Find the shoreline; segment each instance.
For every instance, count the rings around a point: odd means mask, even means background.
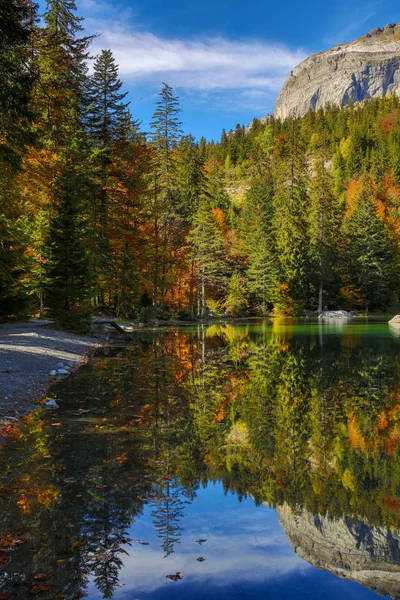
[[[84,364],[97,348],[104,346],[107,341],[88,336],[81,336],[61,331],[45,320],[33,320],[25,323],[8,323],[0,324],[0,437],[2,428],[8,429],[11,423],[17,424],[26,415],[40,405],[43,398],[52,385],[61,379],[68,376]]]

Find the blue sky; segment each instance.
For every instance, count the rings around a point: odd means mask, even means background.
[[[219,139],[222,128],[231,129],[238,123],[246,124],[254,118],[272,111],[276,97],[289,71],[299,62],[311,53],[322,51],[338,43],[346,42],[366,33],[375,26],[383,26],[390,22],[400,22],[400,0],[301,0],[288,0],[281,2],[274,0],[195,0],[76,0],[79,14],[85,17],[85,26],[88,32],[102,34],[94,41],[93,52],[97,53],[102,48],[111,48],[120,67],[120,76],[129,95],[133,116],[142,120],[143,130],[147,131],[157,96],[163,80],[172,86],[180,98],[185,133]]]

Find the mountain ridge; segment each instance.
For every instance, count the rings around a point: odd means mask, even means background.
[[[276,101],[274,113],[274,117],[282,120],[294,116],[303,116],[310,110],[317,110],[328,105],[345,105],[352,101],[356,103],[368,98],[381,97],[388,94],[400,94],[400,24],[391,23],[382,28],[376,27],[365,35],[351,42],[336,45],[326,51],[311,55],[294,68],[289,74]]]

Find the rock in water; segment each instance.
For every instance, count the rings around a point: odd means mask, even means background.
[[[47,408],[54,409],[58,409],[59,407],[59,406],[54,399],[51,399],[45,403],[45,407]]]
[[[396,325],[400,325],[400,315],[397,315],[389,321],[389,324]]]
[[[352,42],[338,45],[325,52],[313,55],[302,62],[291,71],[276,102],[274,116],[282,120],[294,115],[302,116],[310,110],[316,110],[329,104],[340,106],[350,101],[359,102],[367,98],[381,97],[387,94],[400,94],[400,25],[388,24],[384,29],[376,28],[366,35]]]
[[[319,316],[319,319],[349,319],[352,317],[351,313],[346,312],[348,311],[338,310],[340,311],[326,311],[322,312]]]

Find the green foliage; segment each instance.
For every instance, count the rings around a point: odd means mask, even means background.
[[[57,182],[55,197],[57,202],[55,214],[51,221],[47,243],[48,251],[48,263],[46,279],[46,296],[48,305],[57,315],[61,312],[68,313],[75,308],[89,303],[91,294],[91,276],[90,261],[87,244],[85,240],[85,231],[87,227],[84,217],[81,201],[82,190],[85,186],[84,178],[72,162],[62,174]]]

